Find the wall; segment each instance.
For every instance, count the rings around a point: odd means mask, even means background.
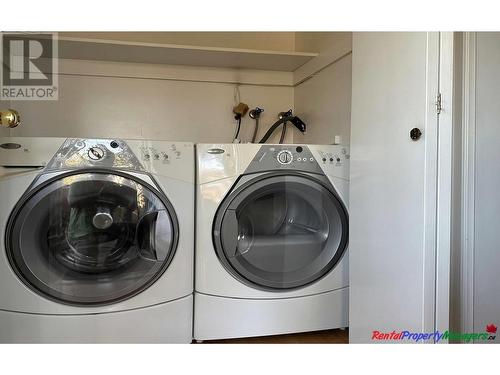
[[[351,87],[351,69],[352,59],[350,54],[343,58],[302,83],[295,87],[294,100],[295,111],[306,123],[308,127],[304,137],[297,135],[294,141],[299,142],[303,138],[303,142],[315,144],[330,144],[334,142],[335,135],[340,135],[342,144],[349,144],[350,140]]]
[[[10,106],[22,112],[22,126],[7,133],[23,136],[75,136],[137,138],[158,138],[199,142],[231,142],[236,125],[231,112],[234,101],[235,82],[249,83],[240,85],[241,100],[251,107],[257,106],[265,108],[260,124],[259,138],[276,119],[279,112],[292,108],[309,126],[305,136],[289,125],[286,142],[332,144],[336,135],[340,135],[344,144],[350,142],[351,63],[352,33],[263,33],[59,33],[66,36],[200,45],[281,50],[319,51],[320,55],[292,73],[210,68],[67,60],[61,60],[59,64],[59,100],[55,102],[12,102]],[[247,115],[242,121],[241,141],[250,141],[254,123]],[[278,130],[270,142],[276,142],[279,138]]]
[[[305,136],[297,135],[294,141],[316,144],[333,144],[335,135],[341,135],[341,143],[346,144],[350,142],[351,85],[352,81],[351,72],[352,58],[351,54],[352,46],[352,33],[297,33],[295,42],[297,50],[305,50],[318,51],[321,55],[304,66],[295,74],[297,82],[295,87],[294,98],[295,111],[306,123],[308,127]]]
[[[4,110],[10,108],[10,102],[8,101],[0,100],[0,110]],[[2,126],[0,126],[0,137],[9,135],[9,129],[5,128]]]
[[[312,32],[301,32],[296,34],[295,43],[297,51],[309,51],[319,53],[319,55],[297,69],[293,72],[294,80],[294,84],[298,84],[308,79],[319,72],[352,52],[352,33],[348,32],[316,33]]]
[[[322,52],[323,54],[327,51],[333,48],[337,48],[346,42],[352,47],[352,33],[348,32],[297,32],[295,35],[295,39],[294,43],[295,47],[295,51],[308,52]]]
[[[155,71],[158,67],[143,64],[103,63],[79,61],[61,61],[59,80],[59,101],[12,101],[10,106],[22,114],[22,125],[9,131],[11,136],[111,137],[130,138],[153,138],[199,142],[231,142],[236,126],[232,113],[236,85],[222,82],[210,82],[179,80],[161,77],[153,78],[142,73],[146,71]],[[252,84],[239,86],[241,99],[251,107],[258,106],[265,108],[261,123],[259,136],[263,135],[267,129],[275,120],[277,113],[293,107],[293,87]],[[242,121],[241,141],[250,141],[254,123],[247,115]],[[292,142],[294,131],[289,131],[287,142]],[[93,74],[98,71],[106,71],[101,75]],[[113,75],[113,70],[121,72]],[[273,140],[278,138],[280,134],[276,134]]]

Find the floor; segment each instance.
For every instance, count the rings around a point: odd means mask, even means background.
[[[271,336],[245,338],[222,340],[204,341],[204,343],[231,344],[235,343],[236,344],[348,344],[348,329],[345,330],[335,329],[334,330],[330,330],[311,332]]]

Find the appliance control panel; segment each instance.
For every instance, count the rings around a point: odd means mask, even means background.
[[[130,170],[142,172],[169,165],[183,158],[183,153],[188,149],[181,144],[163,142],[131,140],[125,141],[117,139],[113,140],[107,139],[67,139],[59,149],[48,165],[48,169],[76,168],[93,167],[112,168]]]
[[[113,168],[140,171],[144,171],[144,168],[136,156],[124,141],[119,140],[99,139],[89,139],[67,138],[56,154],[48,164],[47,169],[61,169],[68,168],[72,169],[90,167],[94,167]]]
[[[176,142],[157,140],[126,140],[127,145],[131,148],[146,171],[152,174],[172,177],[190,182],[194,182],[194,147],[192,143],[184,142]]]
[[[307,146],[293,145],[263,145],[260,149],[250,164],[247,171],[272,170],[281,169],[303,171],[321,173],[321,169],[311,151]]]
[[[321,167],[327,175],[348,179],[349,179],[350,169],[350,160],[349,147],[342,145],[315,145],[310,147],[318,162]]]
[[[71,138],[65,140],[47,165],[46,170],[97,168],[127,171],[141,173],[150,173],[156,175],[175,178],[190,183],[194,183],[194,148],[193,143],[146,140],[97,139]]]
[[[335,148],[334,150],[323,150],[319,149],[318,152],[321,157],[321,164],[327,165],[342,166],[345,161],[350,157],[348,153],[347,148],[343,147],[339,148]]]
[[[160,147],[149,145],[140,147],[140,158],[143,163],[155,162],[163,164],[168,165],[174,161],[182,158],[183,150],[179,148],[176,144],[171,144],[164,146]]]
[[[277,159],[280,164],[290,164],[293,160],[293,156],[291,152],[287,150],[283,150],[279,152],[277,156]]]

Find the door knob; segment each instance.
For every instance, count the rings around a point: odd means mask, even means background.
[[[421,130],[418,128],[414,128],[410,130],[410,138],[414,141],[419,140],[421,138],[422,134]]]
[[[16,110],[10,109],[6,110],[0,110],[0,126],[4,126],[8,128],[13,128],[18,126],[20,122],[20,116],[19,114]]]

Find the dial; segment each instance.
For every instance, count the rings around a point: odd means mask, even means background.
[[[282,150],[284,151],[280,151],[277,156],[277,159],[280,164],[290,164],[292,161],[293,160],[293,156],[291,152],[287,150]]]
[[[97,146],[93,146],[88,149],[87,154],[90,159],[96,161],[102,159],[105,155],[105,151],[101,148]]]

